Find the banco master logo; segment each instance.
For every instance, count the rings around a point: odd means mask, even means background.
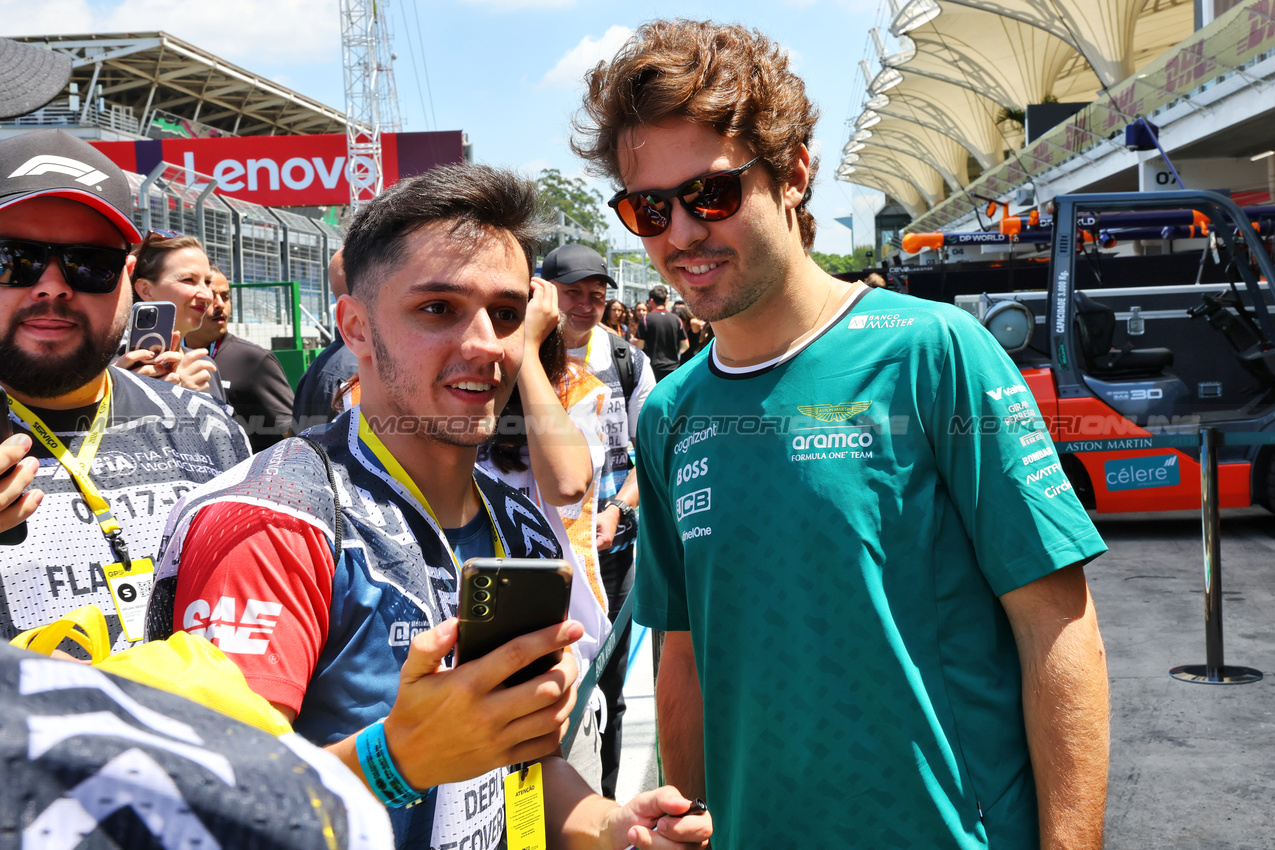
[[[37,176],[52,172],[66,174],[74,178],[79,184],[92,185],[108,180],[108,176],[94,167],[73,159],[52,155],[38,155],[28,160],[9,175],[9,179],[27,176]]]
[[[904,318],[901,314],[892,313],[888,314],[873,314],[852,316],[847,329],[889,329],[909,326],[914,323],[915,318]]]
[[[873,401],[861,401],[837,404],[831,404],[798,406],[797,410],[801,413],[824,422],[837,423],[847,422],[871,407]]]

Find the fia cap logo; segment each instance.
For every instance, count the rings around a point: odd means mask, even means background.
[[[108,176],[94,167],[69,158],[53,155],[38,155],[28,160],[9,175],[10,179],[18,177],[37,176],[48,173],[59,173],[71,176],[79,183],[90,186],[108,180]]]

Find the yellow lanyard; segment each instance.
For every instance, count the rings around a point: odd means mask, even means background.
[[[387,472],[405,488],[424,510],[436,529],[452,560],[459,578],[461,566],[431,506],[419,488],[406,471],[370,427],[360,411],[359,416],[359,438],[381,463]],[[489,505],[479,489],[480,501],[487,512],[492,532],[494,548],[497,557],[507,557],[502,541]],[[474,486],[478,489],[475,481]]]
[[[93,512],[116,557],[126,565],[130,561],[120,525],[114,517],[109,505],[90,478],[91,466],[103,437],[110,410],[112,384],[108,371],[105,395],[99,404],[89,431],[77,454],[73,456],[59,438],[28,408],[16,399],[10,398],[10,408],[30,429],[33,435],[45,445],[53,456],[66,470],[77,486],[85,501]]]

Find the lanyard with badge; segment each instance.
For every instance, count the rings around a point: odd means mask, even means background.
[[[521,850],[542,850],[546,847],[541,768],[539,762],[505,776],[506,825],[510,847],[517,847]],[[359,415],[359,438],[378,460],[387,472],[411,494],[432,521],[454,564],[458,581],[462,570],[459,561],[427,499],[400,463],[372,430],[360,410]],[[479,490],[480,500],[488,514],[496,556],[502,558],[507,556],[489,506]]]
[[[442,530],[442,526],[427,499],[399,462],[370,427],[360,411],[358,426],[360,439],[380,462],[387,473],[406,489],[424,510],[435,527],[453,562],[458,580],[461,572],[461,564]],[[487,512],[491,528],[496,557],[503,558],[508,557],[489,506],[479,490],[480,501]]]
[[[130,642],[141,640],[144,635],[144,617],[154,578],[154,566],[149,558],[131,559],[121,528],[108,503],[89,476],[92,464],[103,438],[110,411],[112,383],[108,372],[104,397],[99,404],[90,428],[77,454],[73,455],[64,443],[25,405],[11,398],[10,409],[30,428],[32,435],[41,442],[67,471],[96,519],[117,562],[102,566],[109,591],[122,625],[125,638]]]

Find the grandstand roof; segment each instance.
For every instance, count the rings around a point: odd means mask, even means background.
[[[85,35],[26,36],[15,39],[45,46],[73,58],[72,82],[83,97],[94,84],[101,87],[100,97],[112,106],[131,113],[131,118],[110,129],[142,136],[155,109],[208,126],[230,135],[259,135],[345,133],[346,120],[343,112],[264,78],[164,32]]]
[[[896,13],[889,27],[899,46],[892,54],[874,30],[879,71],[875,74],[864,64],[867,91],[864,111],[855,122],[846,151],[859,157],[838,170],[839,179],[881,188],[868,180],[874,166],[887,164],[892,183],[911,185],[915,197],[899,200],[910,209],[917,202],[933,207],[945,181],[952,190],[969,182],[963,158],[972,156],[985,171],[1003,161],[1005,153],[1023,147],[1023,128],[1018,119],[1027,106],[1052,100],[1089,103],[1104,89],[1130,76],[1193,32],[1193,0],[1048,0],[891,0]],[[906,139],[910,156],[900,153],[899,142]]]

